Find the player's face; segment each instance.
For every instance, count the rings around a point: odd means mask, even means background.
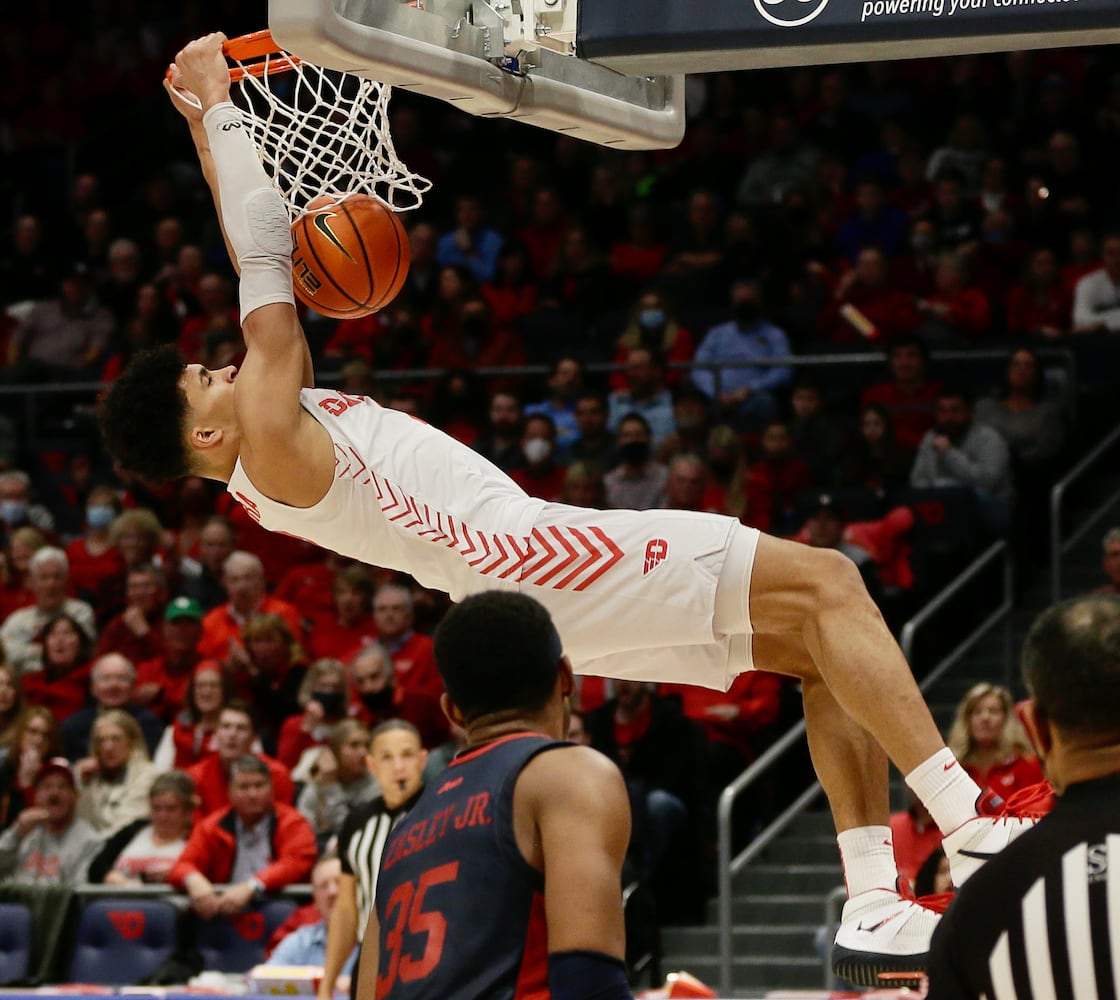
[[[375,738],[371,747],[371,770],[381,789],[386,804],[392,808],[410,798],[421,786],[423,769],[427,760],[427,754],[416,735],[404,729],[394,729],[382,733]]]
[[[191,414],[189,420],[193,425],[206,427],[223,426],[234,426],[233,392],[237,370],[236,366],[230,365],[218,370],[210,370],[199,364],[186,365],[179,384],[186,395]]]

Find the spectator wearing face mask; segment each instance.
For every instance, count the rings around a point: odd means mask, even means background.
[[[312,663],[306,674],[298,696],[304,712],[287,718],[279,733],[277,756],[281,763],[290,769],[296,767],[306,750],[327,744],[332,728],[348,714],[350,692],[345,669],[341,662],[331,659],[321,659]]]
[[[631,315],[631,320],[618,339],[614,361],[615,365],[626,365],[630,350],[636,347],[643,346],[660,353],[668,364],[685,363],[691,361],[695,351],[695,338],[691,331],[679,324],[671,304],[659,291],[651,290],[643,293],[636,303]],[[611,375],[610,388],[614,390],[624,390],[627,384],[625,372],[617,371]]]
[[[556,461],[556,427],[551,418],[542,412],[526,416],[521,443],[521,449],[526,459],[526,465],[511,472],[511,478],[529,495],[551,502],[559,501],[563,491],[566,469]]]
[[[580,430],[576,420],[575,403],[583,387],[583,366],[576,358],[564,357],[556,361],[548,377],[548,396],[543,400],[527,405],[524,409],[525,417],[542,413],[551,419],[555,427],[556,448],[557,454],[564,454],[580,436]]]
[[[362,649],[350,662],[349,669],[352,686],[360,702],[358,717],[372,729],[390,719],[403,719],[417,729],[423,747],[438,746],[448,738],[448,724],[437,699],[421,691],[405,688],[398,683],[390,656],[378,642]]]
[[[31,503],[31,480],[29,475],[21,470],[9,470],[0,473],[0,518],[7,532],[29,525],[47,533],[53,533],[55,529],[55,520],[51,513],[44,505]]]
[[[737,428],[756,430],[776,413],[775,392],[791,382],[791,369],[784,365],[761,365],[756,362],[788,358],[791,353],[789,339],[783,331],[763,318],[760,283],[752,280],[738,280],[733,284],[731,294],[732,320],[710,328],[697,351],[695,360],[699,364],[755,363],[747,367],[732,367],[721,370],[718,385],[713,369],[697,368],[691,373],[694,384],[717,403],[722,415]]]
[[[96,595],[101,580],[107,577],[120,575],[124,570],[123,558],[113,544],[110,529],[121,509],[119,499],[115,490],[108,486],[94,486],[88,496],[85,511],[85,532],[66,546],[65,551],[70,564],[70,582],[78,593]]]
[[[641,414],[631,413],[622,418],[618,427],[616,450],[620,460],[619,464],[604,476],[608,507],[641,510],[664,507],[667,499],[666,491],[668,476],[666,467],[652,458],[651,427]]]

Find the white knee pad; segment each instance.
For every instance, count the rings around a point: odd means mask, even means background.
[[[252,311],[264,305],[280,302],[294,304],[291,275],[291,237],[288,216],[283,201],[268,179],[239,109],[227,101],[208,109],[203,119],[217,176],[223,226],[240,268],[240,303],[242,321]]]

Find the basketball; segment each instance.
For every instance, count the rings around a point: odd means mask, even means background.
[[[406,232],[396,213],[382,201],[364,194],[352,194],[342,198],[332,195],[322,195],[313,200],[292,225],[294,290],[302,302],[325,316],[342,319],[358,318],[374,312],[388,304],[400,290],[407,274],[410,261],[410,246]]]

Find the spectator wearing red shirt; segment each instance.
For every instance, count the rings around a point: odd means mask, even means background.
[[[757,736],[774,725],[780,713],[782,681],[777,675],[758,670],[752,670],[738,675],[726,692],[686,684],[661,684],[659,691],[661,695],[679,697],[684,715],[701,726],[708,738],[708,765],[711,789],[716,795],[757,756]]]
[[[917,301],[916,306],[923,319],[920,331],[929,342],[949,344],[973,343],[989,333],[991,325],[991,310],[987,297],[981,289],[969,283],[966,260],[960,253],[948,252],[939,256],[935,276],[935,289],[932,294]]]
[[[3,578],[0,587],[0,622],[14,611],[35,603],[35,595],[29,584],[29,567],[32,556],[40,549],[48,545],[47,537],[36,528],[27,526],[16,529],[9,537],[3,567]]]
[[[165,730],[153,756],[153,761],[162,772],[171,769],[187,770],[217,752],[217,730],[222,710],[233,698],[233,685],[231,676],[216,660],[203,660],[193,670],[187,687],[183,709]]]
[[[923,339],[915,334],[904,334],[887,345],[886,356],[891,378],[887,381],[870,386],[862,395],[860,405],[862,409],[873,403],[881,404],[890,416],[899,446],[911,455],[916,451],[926,433],[933,426],[936,400],[941,388],[940,383],[928,380],[926,374],[929,358],[928,347]]]
[[[230,805],[229,794],[230,768],[233,762],[244,755],[251,754],[263,762],[271,776],[272,794],[277,802],[291,804],[294,796],[294,787],[288,771],[280,762],[266,755],[252,752],[257,736],[257,727],[253,712],[248,704],[234,700],[228,703],[220,712],[216,737],[216,752],[190,768],[188,772],[195,782],[199,803],[199,816],[205,817]]]
[[[1107,531],[1102,540],[1102,569],[1109,581],[1096,589],[1096,593],[1105,593],[1120,594],[1120,527],[1113,527]]]
[[[1004,800],[1016,791],[1044,780],[1042,768],[1034,754],[1026,734],[1014,710],[1014,702],[1007,688],[987,683],[979,683],[970,689],[959,704],[947,738],[947,744],[963,767],[981,788],[988,787]]]
[[[360,565],[353,565],[339,572],[333,579],[333,605],[329,614],[318,618],[308,634],[308,652],[313,660],[328,658],[346,662],[359,648],[377,639],[377,632],[372,613],[374,583],[368,571]]]
[[[332,727],[348,715],[350,706],[350,688],[346,669],[341,662],[331,659],[319,659],[310,664],[299,691],[298,700],[303,709],[302,713],[292,715],[284,721],[279,733],[277,755],[280,763],[290,770],[295,770],[306,750],[327,745]]]
[[[135,698],[169,723],[179,715],[184,706],[188,687],[193,671],[203,657],[197,652],[202,633],[201,623],[203,612],[198,602],[188,597],[177,597],[168,604],[160,627],[163,649],[162,653],[138,663]]]
[[[414,632],[414,598],[409,588],[395,584],[386,584],[377,590],[374,601],[374,617],[380,644],[391,658],[397,684],[403,689],[424,693],[438,700],[443,692],[443,685],[436,668],[431,637]]]
[[[556,459],[556,425],[551,417],[543,413],[534,413],[525,417],[521,441],[521,450],[527,460],[525,465],[513,470],[509,475],[528,495],[552,502],[558,502],[563,492],[566,469]]]
[[[783,420],[770,420],[764,428],[761,437],[761,457],[750,466],[746,482],[746,508],[741,517],[744,523],[764,531],[780,534],[788,534],[794,526],[794,510],[797,497],[812,487],[811,473],[807,463],[793,454],[792,437],[788,423]]]
[[[464,300],[457,310],[456,321],[452,327],[438,334],[432,346],[428,360],[428,366],[437,369],[469,369],[491,367],[517,367],[525,364],[526,359],[524,347],[518,335],[510,329],[498,327],[494,322],[489,302],[478,293]]]
[[[550,187],[541,187],[534,193],[528,223],[517,233],[517,237],[527,250],[535,280],[542,281],[555,275],[559,261],[560,249],[569,226],[569,221],[565,214],[556,190]]]
[[[258,733],[266,750],[275,753],[280,727],[287,718],[302,711],[297,696],[307,669],[305,653],[285,620],[276,614],[261,614],[253,617],[243,629],[244,659],[239,658],[236,666],[235,683],[238,696],[254,705],[257,713]]]
[[[660,272],[668,253],[668,246],[666,242],[658,238],[654,214],[648,205],[638,204],[631,207],[628,213],[626,237],[612,245],[610,252],[610,269],[617,276],[635,286],[640,286],[653,280]]]
[[[357,565],[356,561],[333,552],[327,552],[322,560],[294,566],[283,576],[273,592],[273,596],[298,608],[306,622],[316,623],[335,614],[334,592],[336,577],[344,569]]]
[[[70,565],[70,581],[76,592],[91,598],[96,597],[102,578],[121,574],[124,569],[123,558],[112,542],[110,528],[121,511],[120,500],[116,490],[108,486],[100,485],[92,488],[87,497],[85,511],[85,533],[68,543],[65,549]]]
[[[695,337],[690,330],[679,324],[674,308],[665,295],[655,289],[642,292],[632,307],[629,322],[617,339],[613,363],[617,366],[627,366],[632,350],[639,347],[647,348],[663,362],[662,368],[679,363],[687,363],[693,359],[696,349]],[[626,370],[617,370],[610,375],[610,388],[616,392],[629,389]],[[670,372],[665,378],[665,383],[672,387],[678,380],[676,373]]]
[[[163,651],[163,634],[159,626],[167,599],[167,584],[163,573],[156,567],[146,564],[130,567],[126,577],[126,607],[121,613],[107,622],[98,641],[95,651],[96,655],[112,652],[120,653],[135,665],[161,655]]]
[[[913,889],[916,876],[929,856],[941,845],[943,835],[924,805],[911,790],[907,788],[908,806],[906,810],[892,813],[889,819],[896,863],[900,877],[905,878]]]
[[[79,622],[66,613],[60,613],[51,618],[39,633],[38,642],[42,649],[42,669],[23,673],[22,685],[27,703],[48,708],[57,719],[66,719],[83,707],[88,697],[93,642]]]
[[[101,577],[94,605],[99,623],[103,623],[124,610],[126,603],[127,574],[132,567],[144,565],[166,566],[166,561],[160,551],[164,536],[164,529],[158,517],[149,509],[135,508],[123,512],[115,520],[110,530],[114,547],[121,555],[123,564],[117,572]]]
[[[1041,336],[1050,340],[1060,339],[1069,333],[1073,304],[1072,291],[1062,283],[1056,256],[1050,248],[1034,249],[1029,258],[1023,280],[1008,292],[1006,307],[1006,325],[1008,333],[1018,336]]]
[[[914,304],[913,297],[890,280],[889,265],[882,251],[876,247],[866,247],[859,251],[854,267],[845,273],[836,284],[832,305],[823,310],[818,324],[823,335],[833,342],[863,342],[882,343],[917,327],[921,318]]]
[[[276,800],[283,798],[273,787],[273,776],[258,757],[244,754],[229,763],[228,807],[198,822],[167,880],[171,886],[190,895],[191,907],[202,919],[239,914],[264,892],[273,892],[307,879],[317,855],[317,846],[311,826],[295,809]],[[257,850],[248,844],[262,831],[267,837],[265,866],[253,871]],[[218,892],[214,884],[227,886]]]
[[[285,620],[294,637],[301,636],[302,630],[299,612],[294,606],[266,594],[264,566],[260,559],[251,553],[239,550],[230,554],[223,566],[223,583],[228,600],[205,615],[202,622],[203,632],[198,651],[205,657],[225,660],[237,655],[236,650],[242,647],[241,630],[252,616],[264,613],[276,614]]]
[[[183,324],[178,337],[180,347],[186,357],[195,358],[212,353],[214,344],[224,341],[240,342],[241,336],[239,313],[233,302],[230,283],[224,276],[214,273],[203,275],[198,284],[198,298],[201,314],[187,318]]]
[[[349,663],[350,680],[359,703],[357,717],[373,728],[390,719],[403,719],[417,728],[423,748],[437,747],[448,739],[449,727],[438,700],[423,692],[402,687],[392,668],[389,656],[378,643],[362,649]]]
[[[496,273],[493,279],[482,286],[481,291],[490,306],[495,327],[513,329],[516,321],[536,309],[539,291],[531,273],[531,265],[526,248],[516,241],[504,244],[498,256]]]

